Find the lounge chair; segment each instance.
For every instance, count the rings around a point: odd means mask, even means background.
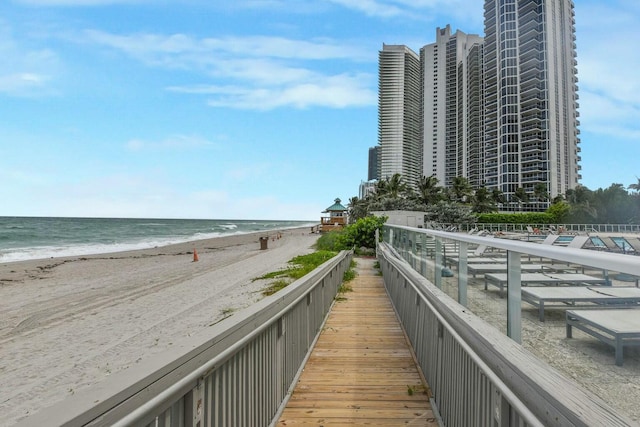
[[[559,236],[555,234],[550,234],[546,236],[546,237],[542,242],[542,244],[549,245],[551,245],[557,240]]]
[[[618,247],[623,253],[635,253],[636,251],[636,247],[634,247],[628,239],[624,237],[611,237],[611,239]]]
[[[577,235],[579,236],[575,236],[567,246],[567,247],[574,248],[582,248],[589,240],[590,242],[590,237],[588,236],[581,236]]]
[[[595,277],[579,273],[521,273],[521,286],[534,285],[547,285],[558,286],[563,284],[570,285],[591,285],[595,284],[606,285],[607,281],[605,278]],[[488,273],[484,275],[484,289],[487,290],[489,285],[493,285],[498,287],[500,292],[499,294],[502,298],[504,290],[507,286],[508,282],[508,273]]]
[[[623,361],[623,350],[625,346],[636,346],[640,345],[640,309],[629,309],[601,310],[587,310],[580,312],[571,310],[566,312],[566,334],[567,338],[572,338],[572,328],[576,328],[592,336],[609,345],[614,347],[615,351],[615,364],[622,367]]]
[[[579,286],[557,287],[533,287],[522,289],[522,300],[538,308],[539,316],[539,321],[544,321],[544,312],[545,308],[553,308],[563,310],[567,310],[579,308],[592,308],[605,306],[611,308],[619,308],[620,305],[637,306],[640,304],[640,289],[635,287],[588,286],[590,287]]]
[[[598,236],[589,236],[589,240],[587,241],[583,247],[587,249],[598,250],[600,250],[605,251],[609,249],[602,239]]]
[[[612,237],[606,236],[608,237],[601,236],[600,239],[606,246],[607,248],[606,250],[610,252],[623,253],[635,253],[635,248],[625,239],[621,237]]]

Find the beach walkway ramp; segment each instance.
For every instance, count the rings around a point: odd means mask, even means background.
[[[395,425],[434,426],[438,425],[430,404],[430,390],[417,366],[413,354],[384,287],[383,278],[374,267],[375,259],[357,258],[357,277],[347,284],[353,290],[344,293],[338,298],[318,339],[290,398],[278,421],[277,426],[362,424],[391,426]]]

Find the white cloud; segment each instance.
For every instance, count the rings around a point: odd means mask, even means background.
[[[212,84],[167,87],[171,92],[207,95],[210,106],[266,110],[286,106],[297,108],[306,108],[314,106],[341,108],[352,106],[371,106],[376,104],[375,76],[359,73],[322,74],[322,64],[312,67],[308,62],[339,61],[346,63],[342,68],[349,69],[349,63],[366,59],[367,55],[361,49],[327,39],[310,41],[260,36],[212,38],[198,39],[181,34],[166,36],[154,34],[145,34],[122,36],[93,30],[86,33],[92,42],[119,50],[151,66],[180,69],[187,69],[214,79]],[[371,55],[370,62],[375,62],[375,55]],[[131,147],[139,146],[139,141]]]
[[[39,49],[21,45],[15,40],[10,26],[0,19],[0,58],[0,93],[13,96],[33,96],[50,95],[54,92],[47,86],[53,79],[53,73],[58,67],[58,57],[51,49]]]
[[[479,0],[327,0],[332,3],[360,12],[370,17],[380,18],[384,19],[395,18],[423,21],[431,21],[434,15],[443,16],[448,15],[464,22],[471,22],[482,23],[482,12]]]
[[[117,49],[135,58],[154,65],[179,66],[210,66],[221,55],[225,60],[231,57],[244,58],[252,57],[309,60],[327,60],[332,59],[365,60],[375,59],[358,47],[344,42],[325,38],[310,40],[297,40],[271,36],[248,36],[244,37],[230,36],[215,38],[196,38],[183,34],[164,35],[158,34],[146,34],[118,35],[96,30],[85,30],[85,37],[79,40],[88,41]]]
[[[212,186],[196,190],[177,189],[169,180],[158,175],[115,174],[109,176],[97,177],[73,184],[57,182],[54,180],[34,182],[32,186],[22,186],[20,192],[13,193],[7,188],[0,188],[0,196],[13,202],[9,205],[0,207],[0,215],[100,217],[160,218],[196,218],[275,219],[279,220],[288,219],[314,220],[319,216],[319,208],[306,203],[291,203],[275,195],[243,196]]]
[[[288,82],[282,85],[249,87],[233,85],[224,86],[206,85],[167,88],[171,91],[205,95],[209,96],[208,104],[215,107],[225,107],[256,110],[267,110],[287,106],[292,106],[296,108],[308,108],[316,106],[334,108],[361,107],[377,105],[377,93],[372,87],[374,76],[361,74],[352,76],[348,75],[327,76],[315,75],[307,79]]]
[[[38,94],[38,89],[43,88],[48,80],[50,80],[50,76],[26,72],[24,73],[8,74],[0,75],[0,93],[19,96],[26,96]]]
[[[637,71],[640,67],[640,56],[633,50],[632,41],[640,38],[640,10],[637,2],[615,1],[611,2],[584,2],[576,5],[576,15],[580,114],[581,127],[584,131],[597,133],[601,135],[636,140],[640,137],[640,102],[637,95],[640,91],[640,80],[637,76]]]

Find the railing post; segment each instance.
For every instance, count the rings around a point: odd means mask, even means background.
[[[185,427],[194,427],[203,425],[204,399],[204,387],[202,382],[198,382],[198,385],[185,395],[184,404],[185,411],[184,416],[184,423]]]
[[[443,243],[441,238],[437,237],[435,239],[435,260],[434,279],[434,283],[440,290],[442,287],[442,277],[443,259],[443,255],[442,251]]]
[[[417,231],[412,233],[411,246],[411,264],[413,269],[415,270],[416,268],[416,262],[417,244],[416,240],[417,240],[418,235]]]
[[[459,259],[458,264],[458,302],[462,305],[466,307],[467,305],[467,292],[468,278],[467,259],[467,255],[468,243],[464,242],[460,242],[458,255]]]
[[[422,276],[426,278],[427,276],[427,247],[426,249],[427,236],[425,233],[421,233],[421,241],[422,245],[421,256],[421,272]]]
[[[518,343],[521,343],[521,257],[520,253],[512,251],[507,251],[507,311],[507,335]]]

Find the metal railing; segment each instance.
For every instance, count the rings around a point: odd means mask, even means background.
[[[136,367],[132,367],[113,376],[98,386],[76,395],[27,419],[19,425],[28,426],[54,425],[65,426],[89,425],[94,426],[267,426],[274,422],[320,331],[352,259],[352,252],[344,251],[306,276],[273,295],[213,326],[210,331],[181,344],[180,348],[153,357]]]
[[[486,223],[464,224],[438,223],[429,223],[426,227],[438,230],[445,230],[454,227],[459,231],[468,231],[473,229],[486,230],[490,232],[509,232],[528,233],[527,227],[536,228],[542,232],[548,233],[548,232],[560,234],[580,234],[603,233],[640,234],[640,224],[538,224],[534,223],[526,224],[502,223]]]
[[[492,425],[632,425],[631,421],[618,414],[601,399],[576,384],[520,346],[520,255],[524,254],[589,265],[640,276],[640,267],[634,257],[500,239],[397,226],[385,226],[378,253],[386,287],[417,356],[418,362],[432,390],[435,403],[446,426]],[[465,308],[467,280],[467,249],[470,244],[493,246],[507,252],[511,267],[509,271],[507,329],[512,340]],[[444,265],[445,240],[456,242],[458,257],[458,303],[441,291],[441,272]],[[426,278],[426,239],[433,241],[433,283]]]

